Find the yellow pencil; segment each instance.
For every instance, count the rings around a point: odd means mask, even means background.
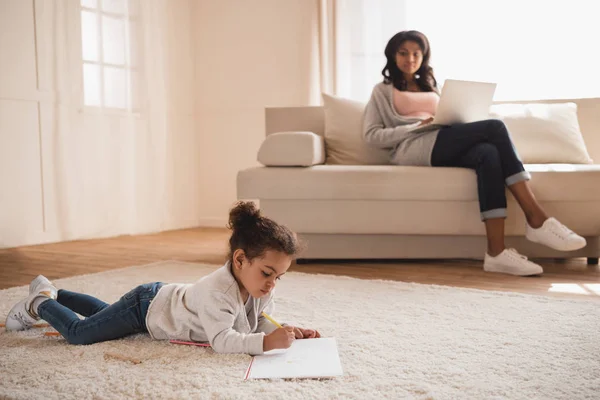
[[[282,328],[282,325],[281,325],[277,322],[270,316],[264,312],[260,313],[267,319],[279,328]]]

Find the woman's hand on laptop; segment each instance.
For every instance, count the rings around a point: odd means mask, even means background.
[[[435,117],[431,117],[421,121],[418,126],[420,127],[421,126],[429,124],[433,122],[434,118]]]

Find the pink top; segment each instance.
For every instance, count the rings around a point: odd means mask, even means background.
[[[400,91],[394,88],[393,89],[393,104],[397,113],[403,116],[407,117],[428,118],[433,116],[436,112],[439,100],[439,96],[434,92],[418,92]]]

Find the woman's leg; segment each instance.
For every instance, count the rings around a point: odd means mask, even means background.
[[[575,250],[584,247],[586,243],[585,239],[570,230],[555,219],[548,216],[536,199],[526,181],[530,179],[530,175],[524,168],[522,163],[517,154],[507,129],[503,122],[498,120],[486,120],[465,124],[458,124],[440,130],[430,159],[433,166],[459,166],[460,160],[475,145],[482,143],[492,144],[498,150],[504,181],[524,212],[527,222],[527,238],[555,249],[565,251]],[[492,227],[494,233],[498,231]]]
[[[138,286],[111,305],[82,320],[69,308],[52,299],[47,300],[40,304],[36,313],[65,337],[70,344],[89,344],[116,339],[132,334],[146,331],[145,318],[141,309],[147,310],[147,305],[156,294],[160,285],[156,283]],[[87,312],[94,310],[93,306],[90,302],[90,307],[79,310]]]
[[[439,158],[440,153],[435,153],[439,156],[434,161],[432,156],[432,165],[437,166],[449,166],[467,168],[475,170],[477,178],[478,195],[481,219],[485,222],[488,242],[488,254],[492,256],[498,255],[505,249],[504,240],[504,222],[507,204],[505,192],[504,180],[499,153],[496,147],[489,143],[477,143],[457,158],[451,157],[445,159]]]
[[[476,173],[481,217],[485,224],[488,244],[484,262],[484,270],[492,272],[499,272],[517,275],[536,275],[542,273],[543,269],[538,265],[529,261],[515,251],[506,249],[504,241],[504,220],[506,216],[505,175],[502,165],[500,152],[495,145],[487,142],[477,143],[459,155],[447,153],[437,142],[432,155],[432,166],[450,166],[474,169]]]
[[[506,157],[513,160],[507,175],[507,164],[503,159],[503,155],[495,145],[488,140],[493,134],[485,133],[491,130],[495,124],[491,120],[465,124],[455,125],[440,130],[431,155],[431,166],[450,167],[462,167],[476,170],[481,217],[483,221],[494,218],[506,218],[506,210],[507,204],[505,192],[505,184],[507,180],[513,181],[529,179],[529,175],[524,169],[523,165],[514,152]]]
[[[504,231],[505,223],[504,218],[492,218],[484,220],[485,224],[487,241],[487,254],[493,257],[495,257],[501,253],[505,250],[505,238]]]
[[[527,181],[519,181],[507,187],[509,189],[517,201],[523,211],[529,226],[536,229],[542,226],[543,224],[549,217],[536,199]]]
[[[459,156],[467,151],[474,145],[478,143],[491,143],[499,150],[505,183],[517,201],[524,213],[529,226],[533,228],[539,228],[547,220],[548,216],[533,194],[527,181],[530,179],[530,174],[525,170],[513,144],[505,124],[499,120],[492,119],[466,124],[458,124],[441,130],[436,143],[437,150],[448,156]],[[435,160],[432,153],[432,165]]]
[[[432,164],[442,162],[448,163],[457,161],[468,151],[475,145],[481,143],[489,143],[494,145],[498,149],[505,182],[508,186],[518,181],[530,179],[530,174],[526,172],[520,159],[515,149],[509,134],[503,122],[499,120],[491,119],[472,123],[460,124],[456,124],[449,127],[442,128],[439,133],[432,154]]]

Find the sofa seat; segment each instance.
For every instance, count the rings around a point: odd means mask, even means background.
[[[319,165],[303,168],[287,167],[256,167],[241,171],[238,180],[238,192],[241,197],[248,198],[275,199],[324,199],[355,200],[359,199],[380,200],[414,200],[477,201],[477,187],[475,171],[462,168],[442,168],[403,166],[368,166]],[[600,164],[575,165],[571,164],[528,164],[524,167],[532,174],[531,187],[539,201],[600,201]]]
[[[442,168],[403,166],[373,166],[317,165],[310,167],[254,167],[239,172],[237,183],[238,198],[260,199],[261,207],[266,214],[289,225],[294,230],[305,233],[447,235],[485,235],[485,228],[479,219],[476,176],[474,171],[461,168]],[[527,164],[526,169],[532,173],[531,187],[536,197],[548,212],[583,236],[600,236],[600,164]],[[508,191],[508,216],[506,223],[506,235],[524,235],[526,219]]]

